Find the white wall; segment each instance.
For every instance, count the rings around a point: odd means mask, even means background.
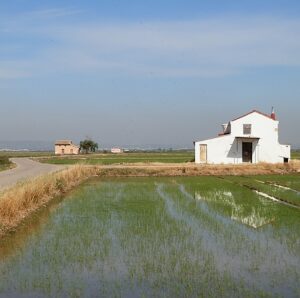
[[[238,119],[230,122],[231,126],[231,134],[226,135],[207,140],[201,141],[195,143],[195,162],[200,164],[200,144],[207,144],[207,163],[242,163],[242,142],[252,142],[253,149],[252,162],[254,163],[263,162],[274,163],[283,162],[283,157],[290,158],[290,145],[280,145],[278,141],[278,128],[279,122],[255,112]],[[243,135],[243,124],[251,124],[251,135]]]
[[[198,142],[195,143],[195,161],[196,163],[200,163],[200,144],[206,144],[207,146],[207,162],[210,163],[234,163],[234,159],[230,158],[226,158],[232,145],[234,141],[234,138],[230,135],[225,135],[216,138]]]

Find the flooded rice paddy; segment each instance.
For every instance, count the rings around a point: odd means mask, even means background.
[[[221,179],[214,177],[184,177],[180,178],[133,178],[89,181],[63,199],[54,200],[51,205],[37,213],[14,234],[0,241],[0,297],[186,297],[233,297],[257,297],[261,296],[300,297],[300,210],[272,201],[240,185],[236,184],[234,178]],[[295,189],[296,180],[286,186]],[[275,182],[280,184],[279,177]]]

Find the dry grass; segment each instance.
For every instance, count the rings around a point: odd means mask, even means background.
[[[203,165],[196,165],[192,163],[183,165],[177,164],[157,164],[145,165],[141,164],[137,165],[122,165],[100,166],[99,176],[118,177],[143,176],[199,176],[238,175],[283,174],[300,173],[300,162],[293,161],[287,164],[270,164],[266,163],[254,164],[224,165],[211,165],[207,164]]]
[[[4,192],[0,196],[0,236],[6,232],[13,229],[24,219],[33,212],[50,201],[54,197],[62,194],[74,187],[84,180],[97,174],[97,167],[92,167],[76,166],[69,169],[37,178],[18,185]]]

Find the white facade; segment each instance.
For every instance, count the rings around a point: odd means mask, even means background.
[[[274,112],[270,116],[255,110],[247,114],[229,122],[228,124],[222,124],[223,132],[216,138],[195,142],[195,163],[230,164],[234,164],[246,162],[251,163],[265,162],[270,163],[278,163],[287,162],[290,158],[290,145],[280,145],[278,138],[278,128],[279,122],[276,120]]]
[[[123,153],[123,149],[115,147],[113,148],[111,148],[111,153],[113,153],[118,154]]]

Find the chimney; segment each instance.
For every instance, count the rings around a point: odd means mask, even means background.
[[[272,107],[271,118],[274,120],[276,120],[276,115],[275,114],[274,107]]]
[[[228,123],[224,124],[222,124],[223,133],[225,133],[228,127]]]

